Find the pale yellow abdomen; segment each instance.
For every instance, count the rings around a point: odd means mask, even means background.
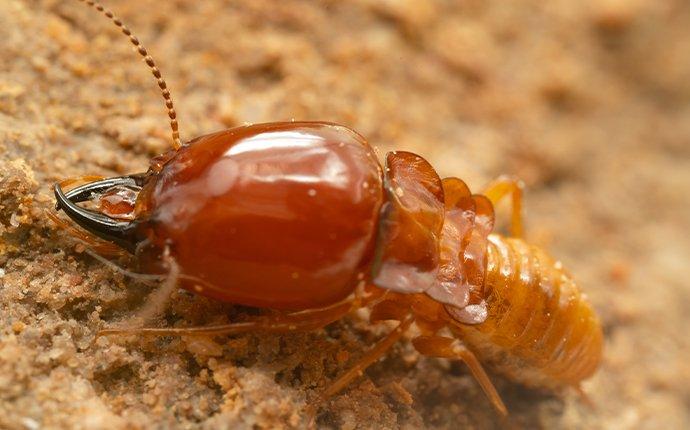
[[[491,234],[488,249],[488,262],[484,293],[488,306],[488,319],[479,325],[453,325],[452,330],[478,355],[479,359],[510,379],[533,387],[556,388],[569,385],[574,386],[594,373],[601,359],[603,339],[600,323],[594,311],[569,274],[555,261],[542,250],[519,239],[506,238]]]

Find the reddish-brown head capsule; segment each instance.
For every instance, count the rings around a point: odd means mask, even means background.
[[[202,294],[232,303],[286,309],[305,309],[331,304],[349,295],[359,281],[367,277],[372,259],[380,209],[383,202],[382,171],[373,150],[361,136],[345,127],[327,123],[307,122],[257,124],[228,130],[198,138],[164,157],[163,165],[158,158],[147,174],[97,181],[70,191],[60,202],[74,220],[101,237],[109,240],[118,235],[120,244],[137,255],[147,271],[162,272],[166,270],[163,254],[173,258],[187,278],[184,286]],[[73,204],[98,191],[102,213],[89,212]],[[97,224],[104,216],[121,222]],[[135,205],[130,202],[135,189],[139,189]],[[123,225],[124,218],[134,220],[128,225]]]
[[[194,287],[198,292],[221,300],[248,305],[278,308],[301,309],[330,304],[350,294],[371,260],[379,210],[382,203],[381,170],[373,150],[361,136],[345,127],[324,123],[301,122],[261,124],[228,130],[198,138],[181,148],[157,171],[150,171],[137,202],[138,239],[147,241],[139,256],[150,262],[158,258],[167,247],[182,271],[205,282]]]

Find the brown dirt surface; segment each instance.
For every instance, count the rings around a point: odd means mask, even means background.
[[[106,3],[128,23],[160,64],[177,105],[183,139],[246,123],[294,119],[335,121],[355,128],[381,150],[413,150],[430,160],[442,176],[461,176],[476,190],[498,174],[515,174],[526,181],[527,239],[549,250],[571,269],[602,318],[607,339],[601,371],[583,385],[593,408],[574,393],[538,393],[492,375],[511,413],[508,423],[501,423],[463,365],[419,356],[405,341],[324,407],[317,423],[324,428],[526,428],[680,429],[690,427],[690,234],[690,3],[683,0],[490,1],[476,0],[328,0],[314,1],[226,0],[111,0]],[[155,287],[124,278],[90,257],[68,233],[54,225],[44,213],[54,204],[50,186],[61,179],[87,174],[116,175],[145,170],[148,159],[170,145],[162,100],[148,71],[126,41],[102,16],[72,0],[1,0],[0,9],[0,429],[123,428],[300,428],[303,405],[388,330],[368,324],[365,310],[315,333],[286,336],[253,334],[208,340],[94,338],[97,330],[129,316]],[[255,312],[178,292],[162,324],[220,321]],[[499,207],[499,218],[507,219],[507,208]]]

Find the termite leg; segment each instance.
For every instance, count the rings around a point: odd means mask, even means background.
[[[332,383],[325,391],[321,393],[317,401],[310,406],[314,407],[341,390],[346,386],[354,379],[362,375],[363,371],[381,357],[396,343],[409,327],[413,321],[413,318],[409,316],[409,310],[397,301],[393,300],[384,300],[373,307],[370,317],[370,322],[374,323],[386,320],[397,320],[401,323],[363,357],[351,368]]]
[[[580,397],[580,398],[584,404],[585,403],[590,409],[594,410],[596,409],[596,405],[589,396],[584,390],[580,384],[577,385],[573,386],[573,387]]]
[[[378,300],[379,295],[376,288],[373,293],[365,291],[355,295],[354,299],[348,299],[327,307],[288,313],[279,313],[253,318],[246,321],[224,324],[193,327],[168,328],[124,327],[119,328],[115,327],[109,328],[99,331],[98,336],[138,334],[156,336],[176,336],[181,335],[216,336],[258,331],[272,333],[283,333],[313,331],[335,322],[354,310],[367,305],[372,301]],[[174,278],[204,285],[206,281],[184,274],[176,274]],[[125,275],[150,279],[161,279],[162,275],[133,274],[128,271]]]
[[[167,279],[166,275],[151,274],[134,272],[120,266],[119,265],[96,252],[91,250],[90,248],[86,248],[84,252],[111,269],[112,271],[141,282],[146,282],[163,281]]]
[[[76,228],[59,217],[55,212],[46,209],[45,213],[58,227],[66,231],[76,239],[93,250],[101,256],[115,256],[120,257],[129,254],[121,248],[108,242],[102,241],[87,233]]]
[[[137,327],[109,328],[99,331],[98,336],[111,335],[129,335],[133,334],[159,336],[178,336],[182,335],[215,336],[252,332],[284,333],[317,330],[339,319],[357,307],[357,302],[349,300],[328,307],[285,314],[271,315],[255,318],[246,321],[224,324],[193,327],[167,328],[147,328]]]
[[[157,316],[163,313],[171,297],[177,286],[180,273],[179,267],[172,257],[170,257],[167,250],[164,256],[164,260],[169,269],[164,281],[161,284],[147,299],[143,307],[139,309],[134,317],[134,321],[141,321],[142,325]]]
[[[369,319],[371,323],[375,323],[387,320],[403,321],[409,315],[409,308],[405,303],[398,300],[382,300],[374,305],[372,308]]]
[[[503,417],[508,415],[507,409],[491,381],[478,360],[475,355],[456,339],[438,336],[421,336],[412,340],[414,347],[423,355],[442,358],[455,359],[460,359],[468,366],[471,372],[494,407]]]
[[[81,175],[83,176],[74,177],[65,179],[59,182],[60,187],[64,189],[69,187],[71,188],[91,182],[98,181],[105,179],[103,176],[95,175]]]
[[[409,328],[414,320],[412,316],[408,316],[401,321],[399,325],[369,351],[352,367],[330,384],[306,409],[306,414],[313,420],[316,412],[321,404],[329,398],[339,392],[355,379],[363,375],[364,370],[381,358],[400,339]]]
[[[516,178],[508,176],[501,176],[491,182],[482,193],[495,205],[507,195],[511,195],[512,203],[511,230],[512,236],[519,238],[523,236],[522,202],[524,183],[520,180]]]

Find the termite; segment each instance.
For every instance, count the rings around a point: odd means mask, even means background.
[[[153,159],[146,173],[109,178],[81,177],[83,184],[66,192],[62,189],[77,179],[55,184],[56,208],[97,238],[80,233],[80,237],[98,251],[109,252],[115,247],[134,256],[142,272],[167,278],[165,283],[225,302],[270,309],[278,312],[237,323],[187,328],[112,327],[101,331],[100,335],[130,334],[218,336],[253,331],[284,333],[319,329],[364,306],[371,308],[370,322],[399,321],[393,330],[318,396],[317,403],[341,391],[415,326],[414,346],[422,355],[462,360],[469,369],[499,414],[508,414],[505,406],[483,368],[482,362],[511,380],[528,386],[556,390],[575,387],[595,372],[601,359],[603,338],[599,319],[569,273],[543,250],[522,240],[522,182],[504,176],[491,183],[481,194],[473,194],[462,180],[453,177],[441,179],[431,165],[419,155],[401,151],[387,153],[383,168],[369,143],[351,128],[327,122],[281,122],[249,125],[217,132],[181,143],[172,99],[156,63],[132,32],[111,12],[95,1],[79,0],[103,13],[130,39],[151,70],[161,90],[170,117],[173,150]],[[494,205],[506,197],[512,200],[511,238],[494,233]]]

